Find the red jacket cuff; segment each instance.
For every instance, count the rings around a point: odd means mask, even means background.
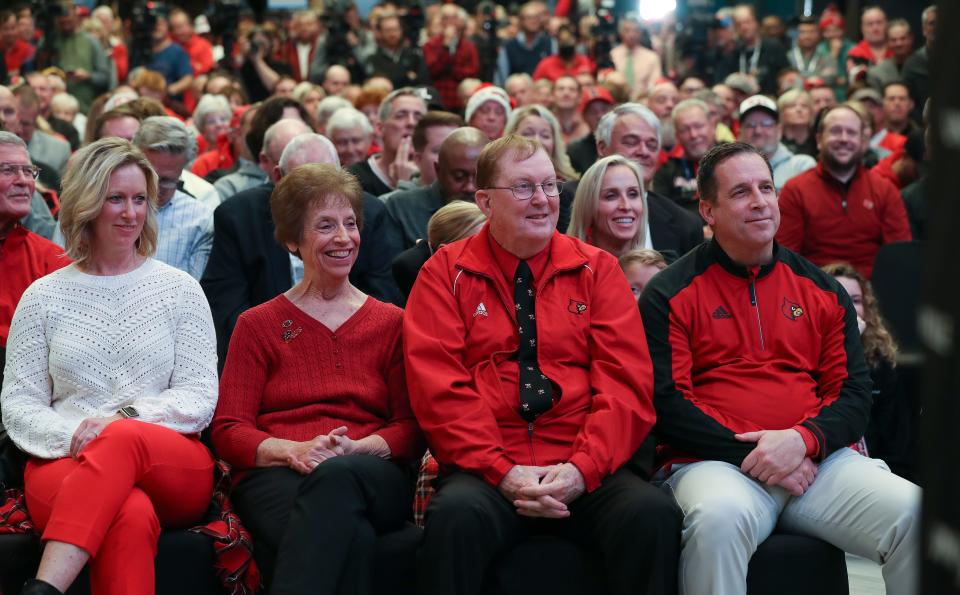
[[[511,460],[504,455],[498,458],[486,469],[481,474],[483,479],[489,483],[494,487],[497,488],[504,477],[515,465]]]
[[[815,458],[819,455],[819,444],[810,430],[803,426],[797,426],[792,427],[801,435],[806,447],[806,457]]]
[[[569,462],[577,467],[584,479],[585,483],[586,492],[592,492],[600,486],[602,478],[598,469],[591,458],[585,453],[581,451],[576,453],[571,457]]]

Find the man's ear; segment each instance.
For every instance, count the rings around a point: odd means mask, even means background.
[[[477,205],[487,218],[490,218],[491,210],[490,201],[491,203],[491,197],[488,191],[484,189],[476,190],[475,197],[475,201]]]
[[[597,139],[596,142],[596,148],[598,157],[602,158],[607,156],[607,150],[606,145],[603,140]]]
[[[713,226],[715,223],[715,219],[713,215],[712,210],[714,205],[706,200],[701,199],[699,203],[699,211],[701,216],[708,225]]]

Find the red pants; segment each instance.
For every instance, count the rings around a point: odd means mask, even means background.
[[[28,510],[44,541],[54,540],[76,545],[91,554],[90,571],[92,592],[97,595],[129,594],[150,595],[155,590],[154,561],[161,527],[186,527],[196,523],[207,509],[211,496],[213,476],[213,460],[207,448],[197,439],[184,436],[158,425],[131,420],[120,420],[112,423],[84,448],[77,459],[65,458],[48,461],[33,459],[28,462],[25,472],[25,491]]]

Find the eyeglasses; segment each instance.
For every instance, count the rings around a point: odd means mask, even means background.
[[[768,130],[777,126],[777,122],[772,120],[764,120],[766,121],[755,122],[751,122],[740,125],[749,130],[755,130],[759,128],[761,129]]]
[[[486,189],[494,189],[511,190],[515,198],[522,201],[529,200],[534,196],[537,187],[541,188],[547,197],[553,197],[558,196],[560,191],[558,182],[555,180],[547,180],[540,184],[536,184],[528,182],[522,182],[510,187],[489,187]]]
[[[7,177],[15,177],[19,173],[37,180],[41,170],[42,169],[34,165],[27,165],[8,163],[2,163],[0,166],[0,175]]]

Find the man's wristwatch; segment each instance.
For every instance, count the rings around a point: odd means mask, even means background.
[[[139,418],[139,413],[135,407],[131,406],[126,406],[119,409],[118,413],[124,418]]]

